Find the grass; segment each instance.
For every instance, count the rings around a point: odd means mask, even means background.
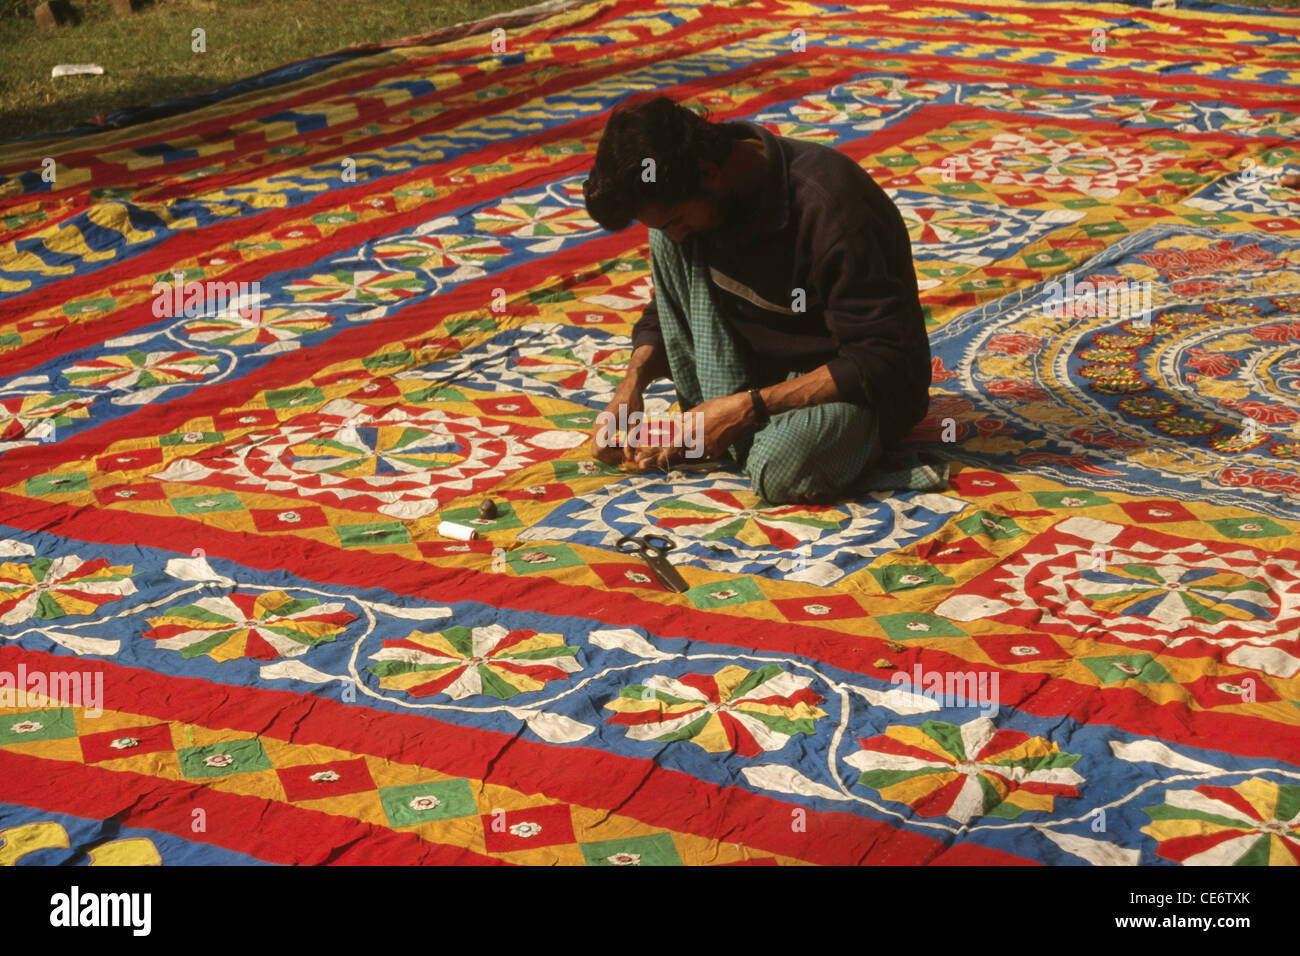
[[[109,0],[73,0],[84,19],[79,25],[39,31],[31,14],[38,0],[0,0],[0,137],[9,138],[64,129],[114,110],[150,105],[215,88],[295,61],[358,44],[383,43],[529,5],[537,0],[375,0],[371,2],[318,2],[307,0],[165,0],[125,18],[114,17]],[[96,63],[104,68],[104,75],[51,78],[50,69],[58,63]],[[196,27],[205,30],[206,53],[191,52],[192,32]]]

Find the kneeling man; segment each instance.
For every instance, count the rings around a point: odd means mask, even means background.
[[[664,96],[614,109],[583,190],[589,215],[606,230],[621,231],[635,219],[649,227],[653,297],[634,329],[631,363],[607,410],[620,422],[642,411],[645,387],[662,375],[672,377],[683,414],[695,416],[704,459],[722,459],[728,452],[752,479],[755,492],[769,503],[827,503],[850,495],[927,413],[932,359],[905,224],[888,196],[857,163],[832,148],[774,135],[753,122],[714,123]],[[686,449],[611,444],[607,429],[598,426],[592,452],[605,462],[667,466],[683,459]]]

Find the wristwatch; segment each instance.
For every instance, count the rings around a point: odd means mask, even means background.
[[[749,394],[751,398],[756,418],[755,424],[760,427],[766,424],[770,418],[768,411],[758,388],[749,389]]]

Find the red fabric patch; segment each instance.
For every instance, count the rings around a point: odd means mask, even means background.
[[[801,621],[836,620],[863,616],[865,612],[861,605],[849,595],[827,593],[816,597],[788,598],[776,600],[771,602],[787,620]]]
[[[1068,659],[1070,655],[1051,637],[1043,634],[1009,634],[1005,635],[978,635],[973,638],[980,648],[997,664],[1006,666],[1046,660],[1055,660]],[[1034,653],[1027,653],[1031,648]]]
[[[1121,502],[1120,506],[1129,517],[1138,522],[1149,523],[1191,521],[1197,520],[1194,515],[1179,502],[1168,500],[1146,500],[1140,501]]]
[[[378,789],[370,775],[364,757],[347,760],[278,769],[277,773],[288,800],[293,802],[337,796]],[[320,773],[337,774],[339,779],[314,781],[309,778]]]
[[[298,506],[282,509],[248,509],[257,530],[261,532],[280,532],[293,531],[305,528],[328,527],[328,521],[322,509],[310,506]],[[298,520],[283,517],[286,515],[296,515]]]
[[[18,322],[17,329],[20,332],[30,331],[31,329],[42,328],[62,327],[69,324],[70,318],[66,316],[46,316],[36,319],[30,319]]]
[[[1292,219],[1268,219],[1256,221],[1252,224],[1267,231],[1277,231],[1300,230],[1300,221]]]
[[[538,847],[577,842],[573,831],[569,805],[555,804],[547,806],[511,811],[499,811],[481,816],[487,852],[494,853],[533,849]],[[528,824],[540,825],[541,830],[530,836],[521,835],[529,831]],[[511,833],[511,827],[518,827],[518,833]]]
[[[1125,211],[1129,217],[1136,218],[1159,218],[1171,216],[1173,213],[1156,206],[1144,205],[1121,205],[1119,208]]]
[[[402,394],[399,388],[390,378],[377,378],[362,384],[347,396],[350,400],[361,402],[368,401],[377,401],[383,399],[400,399]]]
[[[1005,477],[990,471],[972,470],[964,470],[950,476],[950,489],[961,496],[981,496],[1020,491],[1018,486]]]
[[[488,414],[522,417],[541,417],[542,413],[526,396],[510,395],[496,398],[474,400],[473,404]]]
[[[197,257],[198,264],[203,267],[239,264],[243,259],[243,255],[236,249],[224,249],[218,253],[206,253]]]
[[[96,488],[92,491],[100,504],[106,507],[115,504],[121,504],[130,501],[155,500],[164,500],[167,496],[160,483],[151,480],[147,480]]]
[[[322,239],[322,233],[316,226],[299,223],[295,223],[273,230],[271,234],[273,239],[296,241],[300,242],[306,239]]]
[[[221,431],[237,431],[264,426],[274,426],[279,424],[279,417],[274,409],[242,409],[232,412],[224,412],[213,417],[214,429]]]
[[[705,696],[708,700],[716,702],[721,701],[719,688],[713,675],[707,674],[690,673],[682,676],[678,680],[680,684],[695,689]]]
[[[917,557],[928,562],[953,564],[991,557],[991,553],[971,537],[955,541],[938,541],[932,540],[923,542],[916,547]]]
[[[149,753],[170,751],[174,749],[169,726],[165,724],[156,724],[84,735],[79,737],[84,759],[87,764],[113,759],[118,759]],[[136,746],[113,748],[111,743],[130,737],[140,742]]]
[[[622,588],[642,588],[663,591],[667,590],[660,582],[652,570],[643,562],[619,562],[588,565],[604,582],[607,587]]]
[[[1249,697],[1253,694],[1255,703],[1272,702],[1282,699],[1268,685],[1264,680],[1257,676],[1236,674],[1229,676],[1206,675],[1192,682],[1182,684],[1199,704],[1207,708],[1212,708],[1237,704],[1250,703]]]
[[[572,490],[566,483],[552,483],[543,485],[531,486],[523,489],[501,490],[499,497],[506,500],[536,501],[541,502],[547,501],[566,500],[575,496]]]
[[[369,372],[364,369],[351,368],[340,371],[326,373],[311,377],[312,384],[319,386],[350,382],[363,383],[371,381],[372,377]]]
[[[162,460],[162,451],[159,447],[130,450],[100,457],[94,460],[98,470],[102,472],[123,471],[134,470],[161,464]]]
[[[575,324],[584,325],[596,325],[619,324],[625,323],[627,321],[615,314],[592,312],[572,315],[571,319]]]
[[[490,555],[500,546],[487,539],[477,539],[469,541],[441,540],[435,541],[423,541],[417,542],[417,546],[423,556],[432,558],[479,552]]]

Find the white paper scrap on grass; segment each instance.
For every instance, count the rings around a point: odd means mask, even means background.
[[[100,75],[104,73],[103,68],[97,64],[58,64],[51,69],[51,77],[56,77],[76,75]]]

